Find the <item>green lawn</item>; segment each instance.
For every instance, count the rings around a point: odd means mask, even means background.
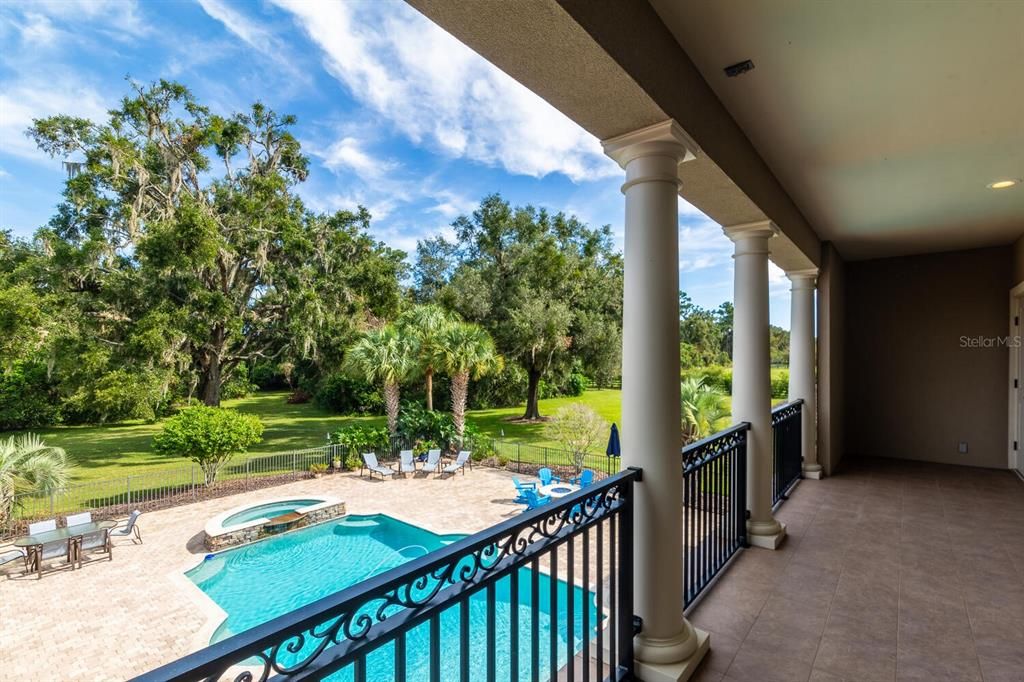
[[[74,478],[80,482],[107,479],[187,466],[187,460],[166,457],[151,450],[151,439],[161,429],[159,424],[132,422],[118,425],[53,427],[36,431],[50,444],[64,448],[78,466]],[[350,424],[384,425],[384,417],[344,417],[321,410],[312,404],[291,405],[286,402],[287,392],[268,392],[237,400],[225,401],[224,406],[259,416],[265,426],[264,441],[250,453],[267,454],[323,445],[328,432]],[[524,406],[469,412],[468,422],[492,437],[550,446],[555,444],[543,439],[543,424],[513,424],[505,420],[522,415]],[[577,398],[558,398],[541,401],[541,414],[551,415],[563,405],[581,401],[591,406],[609,422],[620,420],[621,393],[617,390],[592,390]]]

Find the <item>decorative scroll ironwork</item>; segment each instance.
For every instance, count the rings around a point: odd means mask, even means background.
[[[740,548],[746,546],[746,534],[747,440],[750,424],[744,422],[688,446],[682,450],[683,468],[683,506],[685,551],[684,562],[684,601],[687,606],[691,605]]]
[[[771,415],[771,423],[773,427],[777,426],[800,415],[802,411],[803,400],[801,399],[795,401],[786,403],[773,409]]]
[[[340,669],[453,605],[468,592],[480,589],[527,565],[538,556],[605,519],[631,510],[633,482],[639,478],[639,470],[630,469],[541,507],[410,562],[136,678],[140,681],[173,680],[219,680],[232,665],[246,667],[234,677],[235,682],[251,682],[296,677],[319,679]],[[623,564],[633,561],[631,555],[617,558]]]
[[[772,410],[773,452],[773,506],[787,498],[787,492],[802,476],[802,416],[803,400],[799,399],[779,406]]]
[[[684,474],[696,470],[707,462],[746,445],[747,437],[750,426],[746,421],[684,447],[682,451],[682,457]]]

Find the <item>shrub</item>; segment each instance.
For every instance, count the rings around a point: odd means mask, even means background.
[[[365,381],[353,378],[344,374],[336,373],[328,376],[321,381],[315,391],[314,398],[316,404],[322,408],[341,414],[384,414],[384,404],[379,388]]]
[[[161,375],[155,372],[143,370],[116,369],[102,374],[78,386],[64,402],[63,409],[67,421],[74,423],[110,423],[133,419],[153,421],[167,409],[167,397]]]
[[[477,462],[490,457],[496,453],[496,449],[492,438],[483,434],[474,426],[467,424],[463,436],[462,449],[470,450],[472,460]]]
[[[199,464],[204,474],[206,486],[214,485],[219,470],[234,454],[246,452],[247,448],[262,441],[263,427],[257,416],[244,414],[228,409],[196,405],[183,410],[165,423],[161,432],[154,437],[153,446],[155,450],[164,454],[189,458]]]
[[[245,371],[239,371],[229,378],[221,387],[221,399],[227,400],[247,397],[259,389],[260,387],[250,382]]]
[[[552,420],[544,427],[544,436],[557,442],[570,454],[577,474],[582,471],[587,454],[592,452],[599,443],[607,436],[609,425],[590,407],[580,403],[575,403],[559,409]]]
[[[340,429],[328,436],[331,443],[343,445],[350,450],[350,458],[354,456],[356,460],[356,468],[359,468],[359,456],[362,452],[388,449],[390,442],[390,438],[387,429],[383,427],[376,428],[366,426],[354,425]]]
[[[566,383],[564,390],[565,394],[571,396],[581,396],[587,389],[590,383],[588,379],[584,374],[577,372],[573,372]]]
[[[771,369],[771,391],[773,399],[786,399],[788,396],[789,373],[787,369],[777,368]]]
[[[408,441],[414,441],[422,439],[444,444],[450,443],[455,440],[457,436],[452,416],[449,412],[429,411],[417,403],[404,402],[399,412],[398,425],[398,435]]]
[[[17,363],[8,371],[0,374],[0,431],[31,429],[56,424],[61,422],[61,412],[59,399],[55,387],[48,381],[45,365],[33,363]]]
[[[328,465],[325,463],[317,462],[311,464],[309,468],[310,471],[314,476],[324,474],[328,469]]]

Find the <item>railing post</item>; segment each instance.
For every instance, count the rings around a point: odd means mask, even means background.
[[[635,485],[642,480],[642,469],[633,468],[637,473],[636,478],[627,480],[624,484],[620,523],[618,524],[620,553],[616,564],[619,571],[618,584],[619,588],[618,629],[618,661],[623,674],[619,679],[632,680],[635,672],[634,649],[634,637],[643,627],[634,611],[634,548],[633,527],[634,517],[633,510]],[[584,665],[588,665],[590,661],[584,661]],[[587,562],[590,557],[583,557]]]
[[[738,448],[737,457],[737,490],[733,491],[734,503],[736,512],[737,533],[741,546],[745,548],[750,546],[747,537],[747,528],[746,523],[750,513],[746,506],[747,476],[747,436],[750,432],[745,432],[744,438]]]

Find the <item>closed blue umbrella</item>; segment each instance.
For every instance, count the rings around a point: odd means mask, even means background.
[[[621,446],[618,428],[616,424],[613,423],[611,427],[609,440],[606,451],[606,455],[612,457],[621,457]]]

